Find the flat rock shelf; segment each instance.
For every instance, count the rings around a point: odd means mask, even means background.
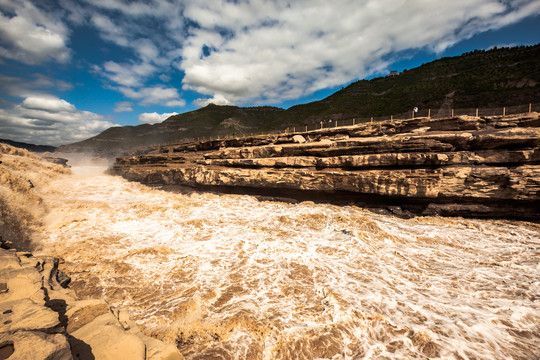
[[[536,220],[540,219],[540,121],[538,112],[518,115],[485,117],[459,116],[439,119],[423,118],[390,121],[311,131],[204,141],[150,148],[138,151],[136,155],[117,158],[110,172],[130,180],[152,185],[182,185],[208,190],[292,197],[302,199],[356,203],[364,206],[382,208],[403,216],[428,215],[514,218]]]

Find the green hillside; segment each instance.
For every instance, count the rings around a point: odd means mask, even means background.
[[[540,44],[535,46],[493,49],[488,51],[474,51],[460,56],[440,59],[391,77],[384,77],[358,81],[320,101],[294,106],[286,110],[274,107],[244,107],[211,105],[194,111],[173,116],[159,124],[111,128],[90,139],[77,143],[60,147],[58,151],[93,151],[99,153],[115,153],[132,150],[138,147],[177,141],[189,138],[246,134],[309,124],[331,119],[336,120],[376,117],[407,112],[416,106],[422,109],[431,109],[433,115],[454,108],[499,107],[540,102]]]
[[[323,100],[290,108],[287,112],[287,120],[295,124],[317,121],[321,118],[338,115],[338,118],[367,117],[375,117],[406,112],[416,106],[422,109],[432,108],[434,115],[441,107],[456,108],[486,108],[540,102],[540,44],[532,47],[522,47],[495,49],[488,51],[476,51],[456,57],[444,58],[431,62],[393,77],[382,77],[369,80],[361,80],[354,83]]]
[[[0,143],[5,143],[5,144],[19,148],[25,149],[34,152],[54,152],[57,148],[53,146],[43,145],[39,145],[20,142],[10,140],[6,139],[0,139]]]

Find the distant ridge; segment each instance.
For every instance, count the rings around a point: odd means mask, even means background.
[[[110,128],[96,136],[78,143],[61,146],[58,151],[70,151],[93,152],[99,154],[118,154],[131,151],[139,147],[177,141],[188,138],[225,136],[267,131],[315,123],[325,120],[339,120],[357,118],[375,117],[406,112],[415,107],[432,109],[434,114],[441,109],[452,108],[483,108],[536,103],[540,101],[540,45],[509,48],[495,48],[491,50],[477,50],[454,57],[442,58],[396,75],[357,81],[322,100],[294,106],[286,110],[270,106],[246,107],[209,105],[197,110],[173,116],[158,124]]]
[[[7,139],[0,139],[0,143],[4,143],[15,147],[25,149],[34,152],[54,152],[57,148],[57,147],[45,145],[38,145],[20,142],[14,141]]]

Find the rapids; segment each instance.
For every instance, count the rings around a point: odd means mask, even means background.
[[[100,169],[74,168],[72,175],[61,175],[39,190],[48,211],[43,223],[39,240],[41,253],[62,257],[61,268],[73,278],[72,286],[80,296],[103,296],[112,304],[126,308],[147,334],[176,343],[186,359],[356,359],[361,358],[528,359],[540,357],[540,225],[527,222],[449,218],[418,218],[407,220],[373,213],[354,206],[335,206],[308,202],[294,203],[263,201],[251,196],[190,192],[168,192],[101,173]]]

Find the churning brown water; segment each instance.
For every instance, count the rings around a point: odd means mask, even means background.
[[[102,295],[111,303],[126,308],[148,334],[176,343],[187,359],[357,359],[361,358],[528,359],[540,357],[540,226],[523,222],[429,218],[406,220],[372,213],[353,206],[344,207],[306,202],[294,204],[258,200],[254,197],[205,193],[177,194],[154,189],[116,177],[86,173],[74,168],[74,175],[62,175],[40,191],[49,210],[42,238],[42,251],[66,259],[62,268],[74,278],[73,286],[80,295]]]

